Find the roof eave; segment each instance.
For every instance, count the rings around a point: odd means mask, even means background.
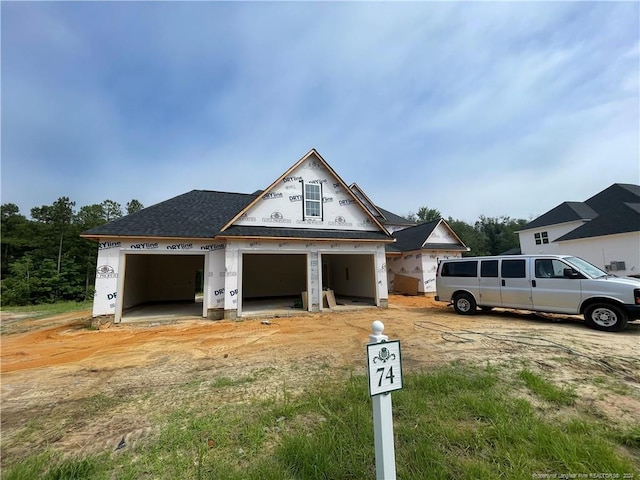
[[[139,234],[141,235],[124,235],[108,234],[100,235],[92,234],[88,235],[84,234],[80,234],[79,236],[88,240],[96,241],[100,241],[102,239],[108,239],[112,238],[123,239],[146,239],[157,240],[178,239],[198,241],[199,240],[209,240],[213,239],[217,237],[216,235],[212,236],[201,237],[179,236],[158,236]]]
[[[515,230],[515,233],[525,232],[529,231],[542,229],[546,228],[559,226],[574,223],[580,223],[584,224],[594,219],[592,218],[581,218],[573,220],[557,223],[551,223],[537,226],[529,228],[524,228],[519,230]]]
[[[337,241],[348,242],[361,242],[384,243],[393,244],[395,239],[373,239],[357,238],[349,239],[341,237],[299,237],[277,236],[251,235],[225,235],[224,233],[214,237],[221,239],[232,239],[255,240],[285,240],[289,241],[293,240],[310,241],[314,241],[333,242]]]

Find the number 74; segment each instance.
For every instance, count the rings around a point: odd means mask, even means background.
[[[376,373],[380,373],[379,381],[378,383],[378,387],[382,386],[383,379],[385,379],[389,380],[389,383],[393,384],[394,382],[395,375],[393,373],[393,368],[394,367],[390,366],[386,375],[385,374],[385,367],[381,367],[376,370]]]

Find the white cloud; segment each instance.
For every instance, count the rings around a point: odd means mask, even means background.
[[[347,182],[357,181],[372,199],[385,208],[404,214],[426,204],[454,217],[472,221],[479,215],[519,217],[544,211],[567,199],[583,200],[622,177],[633,177],[638,165],[638,61],[640,57],[638,5],[630,3],[595,4],[423,3],[221,3],[79,3],[3,4],[3,201],[17,202],[24,211],[67,194],[81,205],[116,197],[122,204],[135,197],[147,205],[196,188],[248,192],[265,187],[314,146]],[[602,163],[610,165],[605,176],[591,171]],[[542,198],[537,184],[549,185],[549,193]],[[62,172],[52,186],[53,169]],[[42,27],[32,37],[31,26]],[[26,177],[34,188],[24,189]],[[557,179],[571,177],[569,185]]]

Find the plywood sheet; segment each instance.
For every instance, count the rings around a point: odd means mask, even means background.
[[[398,274],[395,274],[394,281],[394,293],[400,293],[410,295],[418,295],[418,286],[420,281],[419,279]]]
[[[334,292],[332,290],[328,290],[324,292],[324,293],[326,300],[327,305],[329,308],[333,308],[337,306],[337,302],[336,301]]]

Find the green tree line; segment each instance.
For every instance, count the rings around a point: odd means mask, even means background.
[[[507,216],[493,217],[487,217],[482,214],[472,226],[466,222],[449,217],[445,220],[468,248],[471,251],[464,254],[467,256],[498,255],[520,247],[517,231],[530,221],[525,219],[513,219]],[[404,217],[417,223],[424,223],[443,218],[440,212],[436,209],[423,206],[418,209],[417,213],[410,212]]]
[[[21,214],[17,205],[11,203],[3,204],[1,208],[0,253],[1,257],[2,305],[23,305],[54,302],[63,300],[80,301],[92,299],[94,287],[98,244],[78,236],[84,231],[121,217],[124,211],[119,203],[109,200],[75,209],[75,203],[67,197],[60,197],[50,205],[31,208],[30,219]],[[472,225],[450,217],[446,220],[459,237],[472,250],[466,255],[496,255],[519,246],[517,230],[528,222],[523,219],[512,219],[506,216],[496,218],[482,216]],[[420,223],[442,218],[441,213],[436,209],[421,206],[417,213],[408,213],[405,218]],[[143,205],[133,198],[126,206],[126,215],[142,209]]]
[[[10,203],[1,205],[0,247],[2,288],[2,305],[22,305],[68,301],[84,301],[92,298],[95,278],[98,244],[78,236],[84,231],[121,217],[123,213],[121,205],[113,200],[106,200],[99,204],[84,206],[76,211],[75,203],[67,197],[60,197],[50,205],[31,208],[30,219],[21,214],[17,205]],[[144,206],[137,200],[133,199],[125,205],[127,214],[141,210]]]

